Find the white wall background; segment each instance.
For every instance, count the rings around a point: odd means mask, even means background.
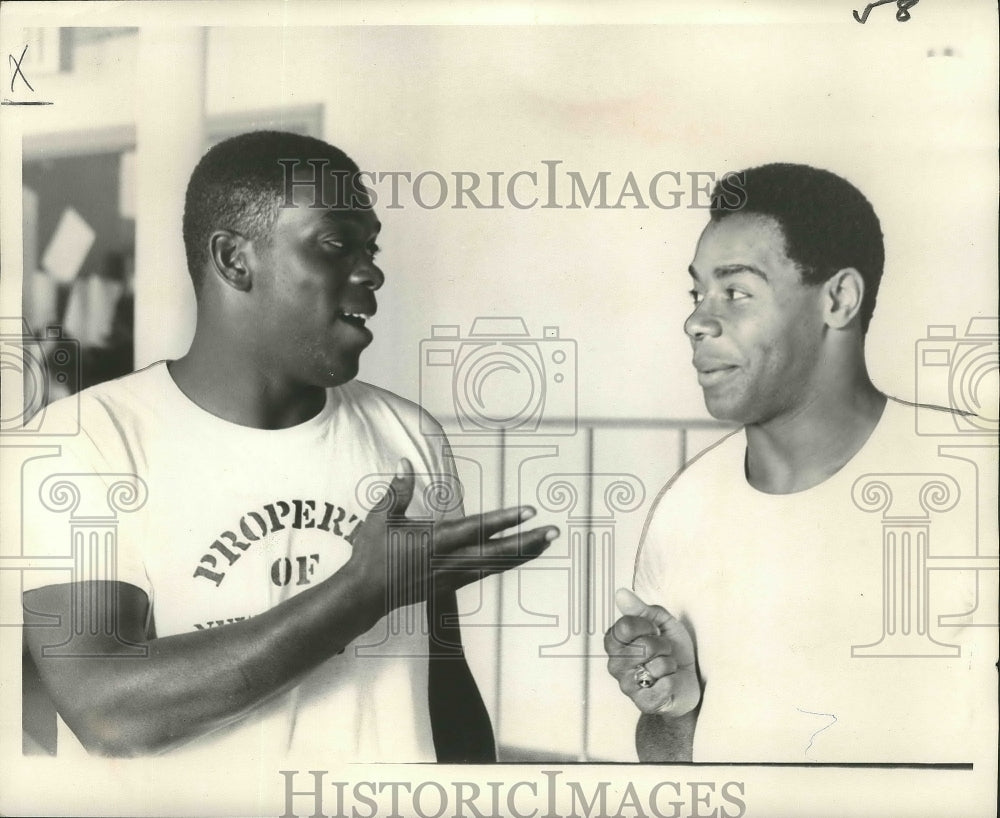
[[[204,103],[207,116],[314,103],[324,106],[324,135],[372,170],[479,172],[545,171],[541,160],[558,159],[588,180],[607,170],[612,199],[631,170],[642,185],[660,170],[723,172],[773,160],[808,162],[844,174],[870,197],[882,221],[887,247],[886,275],[869,343],[870,363],[878,385],[901,396],[914,395],[913,345],[929,324],[964,323],[971,314],[993,314],[996,300],[995,151],[996,45],[981,15],[951,13],[929,3],[916,24],[832,23],[707,26],[215,28],[208,31]],[[473,210],[421,209],[404,200],[404,210],[381,210],[383,263],[388,278],[361,376],[414,398],[418,388],[417,344],[435,323],[468,325],[477,315],[523,315],[533,335],[549,324],[579,343],[580,412],[598,416],[695,416],[704,413],[681,327],[688,305],[686,268],[706,215],[698,209]],[[46,85],[61,104],[23,121],[24,139],[135,123],[137,102],[170,92],[160,77],[151,86],[137,75],[136,40],[110,40],[69,76],[54,76]],[[188,340],[157,320],[158,353],[181,354]],[[162,127],[176,126],[176,107],[165,103],[139,111]],[[176,224],[160,224],[161,242],[181,245]],[[181,77],[194,65],[182,50],[171,71]],[[949,46],[955,57],[926,56]],[[140,278],[165,274],[140,268]]]
[[[875,32],[865,43],[854,28],[805,27],[437,28],[326,30],[216,30],[209,35],[208,111],[319,101],[325,106],[326,136],[371,169],[422,172],[544,170],[541,159],[559,159],[586,178],[611,170],[611,190],[631,171],[644,181],[660,170],[720,172],[776,159],[812,163],[842,173],[867,192],[882,220],[888,255],[886,277],[869,348],[876,381],[892,393],[913,395],[913,368],[901,361],[929,323],[954,323],[995,304],[995,226],[987,203],[994,199],[994,44],[972,18],[945,32],[894,28],[892,48]],[[416,395],[416,345],[434,323],[467,324],[480,314],[521,314],[534,332],[551,323],[579,343],[581,413],[592,415],[685,416],[702,412],[700,394],[688,373],[688,348],[680,327],[688,308],[686,268],[706,215],[700,210],[424,210],[382,211],[384,264],[389,280],[381,296],[384,318],[374,323],[378,339],[365,356],[363,375],[408,395]],[[958,58],[927,58],[926,51],[949,44]]]

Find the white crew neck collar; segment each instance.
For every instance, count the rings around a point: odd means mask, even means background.
[[[886,394],[882,413],[863,444],[838,470],[817,484],[795,492],[779,493],[766,492],[756,488],[750,483],[746,471],[748,452],[745,427],[740,435],[733,436],[743,444],[739,448],[738,483],[750,494],[762,501],[770,501],[778,503],[827,490],[846,474],[853,474],[858,463],[863,463],[865,458],[869,457],[869,453],[880,448],[879,440],[893,424],[891,416],[904,410],[905,404]]]
[[[324,407],[311,418],[293,426],[279,429],[266,429],[238,424],[215,415],[197,404],[182,391],[170,373],[167,361],[161,361],[151,367],[150,375],[160,382],[161,394],[165,395],[168,413],[217,434],[250,438],[285,439],[289,440],[312,436],[318,431],[328,426],[337,404],[336,389],[327,389]]]

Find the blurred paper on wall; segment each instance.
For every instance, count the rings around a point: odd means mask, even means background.
[[[59,283],[70,283],[76,278],[95,239],[95,232],[75,209],[69,207],[64,210],[51,240],[43,256],[42,265]]]
[[[124,289],[123,283],[96,276],[90,276],[85,278],[78,278],[72,286],[63,323],[64,329],[67,335],[79,341],[82,346],[98,347],[106,345],[111,332],[116,307]]]
[[[55,280],[44,271],[38,270],[29,278],[29,284],[25,288],[25,313],[30,327],[36,333],[41,333],[43,328],[58,323],[57,304],[58,286]],[[30,292],[30,302],[28,296]]]

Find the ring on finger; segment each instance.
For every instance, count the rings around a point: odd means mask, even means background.
[[[635,668],[634,677],[635,682],[640,688],[647,689],[653,686],[656,681],[645,665],[640,664]]]

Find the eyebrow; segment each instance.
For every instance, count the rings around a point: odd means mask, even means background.
[[[340,224],[346,222],[354,226],[358,225],[358,218],[352,218],[350,211],[339,210],[331,208],[324,211],[321,218],[332,225]],[[373,228],[372,235],[377,236],[381,232],[382,223],[376,218]]]
[[[762,270],[752,265],[738,264],[718,266],[713,270],[714,276],[718,279],[725,279],[743,273],[748,273],[757,276],[767,283],[768,279],[767,274]],[[693,265],[689,265],[688,269],[689,275],[698,280],[699,276]]]

